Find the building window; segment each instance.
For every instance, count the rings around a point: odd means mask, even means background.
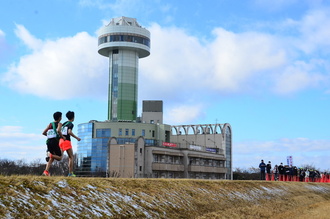
[[[96,138],[102,138],[107,137],[107,138],[111,137],[111,129],[96,129]]]
[[[149,47],[150,47],[150,39],[136,35],[133,36],[125,34],[126,33],[116,33],[106,36],[102,37],[98,39],[98,43],[99,45],[108,42],[106,41],[113,42],[123,41],[126,42],[133,42],[145,45]],[[117,22],[116,25],[119,25]]]
[[[145,130],[143,128],[142,132],[142,136],[145,136]]]
[[[139,170],[142,171],[142,166],[139,166]]]
[[[129,129],[125,129],[125,136],[128,136],[129,134]]]
[[[122,136],[122,129],[120,127],[119,130],[118,135],[121,136]]]
[[[165,155],[161,155],[161,163],[165,163]]]
[[[159,160],[159,155],[155,154],[153,155],[154,161],[154,162],[158,162]]]
[[[132,129],[132,136],[135,136],[135,129]]]
[[[142,148],[140,148],[140,153],[142,153]]]

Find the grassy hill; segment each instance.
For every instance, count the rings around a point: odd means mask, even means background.
[[[204,180],[154,179],[129,179],[107,178],[82,178],[23,176],[0,176],[0,218],[7,218],[330,218],[330,183],[277,182],[255,181],[226,181]]]

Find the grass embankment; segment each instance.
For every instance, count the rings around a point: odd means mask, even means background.
[[[0,218],[7,218],[330,218],[330,183],[273,182],[259,181],[230,181],[196,180],[150,179],[82,178],[26,176],[0,176]]]

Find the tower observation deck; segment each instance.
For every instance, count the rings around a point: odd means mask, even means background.
[[[113,18],[109,24],[100,29],[98,39],[98,53],[109,58],[109,73],[108,108],[108,120],[113,121],[134,121],[137,116],[138,86],[138,66],[139,58],[143,58],[150,55],[150,32],[146,29],[141,27],[134,18],[122,17],[117,18]]]

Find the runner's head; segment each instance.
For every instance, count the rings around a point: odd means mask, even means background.
[[[56,111],[53,115],[54,120],[56,121],[60,121],[62,117],[62,113],[57,111],[57,113]]]
[[[70,120],[74,119],[74,112],[72,111],[68,111],[66,114],[67,119]]]

